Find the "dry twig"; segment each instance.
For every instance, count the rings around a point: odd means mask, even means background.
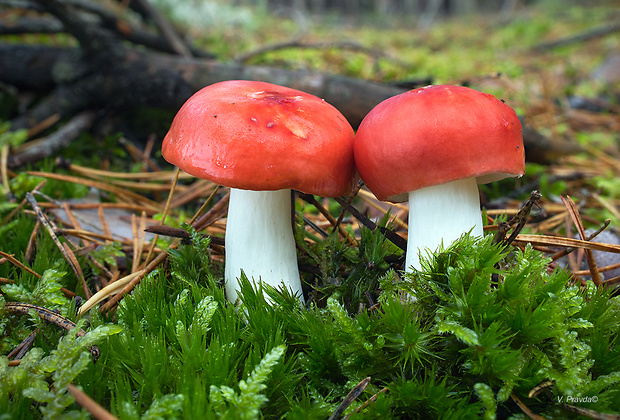
[[[327,420],[335,420],[339,419],[346,410],[351,404],[364,390],[370,382],[371,378],[367,377],[355,386],[347,395],[341,403],[336,409],[330,416]]]
[[[87,410],[96,420],[116,420],[117,418],[110,413],[92,399],[85,393],[79,388],[72,384],[67,385],[68,390],[75,399],[77,403]]]

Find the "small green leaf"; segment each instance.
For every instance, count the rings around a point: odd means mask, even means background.
[[[55,400],[56,394],[50,391],[46,388],[38,387],[31,387],[24,390],[22,394],[26,397],[31,398],[37,402],[46,403],[50,403]]]
[[[5,284],[0,286],[0,290],[5,294],[9,301],[24,302],[28,302],[32,300],[32,295],[23,285],[14,283],[12,284]]]
[[[212,318],[216,312],[218,308],[218,304],[212,296],[207,296],[201,300],[196,307],[195,313],[193,319],[191,327],[199,329],[203,334],[207,333],[210,328],[210,323]]]
[[[476,346],[480,345],[478,336],[475,331],[460,324],[454,321],[450,320],[437,320],[436,328],[437,332],[442,334],[449,333],[454,335],[460,340],[466,344],[472,346]]]
[[[486,420],[492,420],[496,418],[497,404],[492,390],[488,384],[482,383],[475,383],[474,388],[481,401],[482,401],[485,407],[484,418]]]
[[[10,123],[6,122],[1,124],[0,125],[0,149],[6,145],[13,147],[18,146],[23,143],[28,139],[28,129],[20,129],[13,131],[9,131]]]
[[[61,291],[62,287],[61,281],[66,274],[66,272],[53,269],[48,269],[43,272],[41,277],[38,281],[32,293],[33,299],[38,302],[51,309],[68,306],[68,300]]]
[[[145,420],[174,419],[181,418],[183,406],[186,398],[183,394],[166,394],[154,400],[149,408],[141,418]]]

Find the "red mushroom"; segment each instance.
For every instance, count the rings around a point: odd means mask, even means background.
[[[461,86],[438,85],[412,90],[385,100],[370,111],[359,127],[354,144],[355,162],[361,178],[378,199],[394,202],[409,201],[409,237],[406,258],[406,269],[420,268],[419,251],[429,248],[433,252],[442,242],[445,247],[471,229],[473,236],[483,235],[479,195],[477,185],[524,174],[525,166],[521,124],[513,109],[491,95]]]
[[[284,285],[302,298],[302,292],[291,220],[291,189],[322,196],[340,196],[350,193],[354,182],[353,129],[338,110],[318,97],[293,89],[257,81],[225,81],[205,87],[194,95],[182,106],[163,141],[162,154],[166,160],[188,173],[231,188],[225,243],[226,254],[225,273],[227,296],[230,301],[236,301],[239,277],[242,269],[247,276],[274,286]]]

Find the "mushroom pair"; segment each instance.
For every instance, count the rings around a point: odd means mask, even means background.
[[[524,155],[520,123],[513,110],[492,96],[468,88],[453,86],[431,86],[407,92],[388,99],[376,106],[364,119],[356,135],[341,113],[323,100],[301,91],[262,82],[228,81],[214,84],[200,90],[186,102],[176,116],[162,146],[163,157],[186,172],[231,188],[226,235],[226,290],[229,301],[236,301],[239,279],[242,269],[248,278],[254,278],[276,287],[284,286],[303,299],[291,221],[291,189],[327,197],[347,195],[354,184],[356,167],[367,186],[379,199],[396,202],[410,199],[409,234],[406,268],[419,268],[418,250],[449,243],[471,229],[474,235],[483,235],[477,184],[524,174]]]

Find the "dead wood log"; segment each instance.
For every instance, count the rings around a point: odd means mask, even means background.
[[[236,63],[213,60],[175,56],[160,53],[129,50],[104,73],[91,73],[68,83],[58,79],[68,78],[87,72],[79,59],[79,50],[57,48],[45,49],[41,47],[9,46],[0,44],[0,81],[29,89],[40,89],[55,86],[51,93],[35,106],[13,121],[13,129],[29,128],[55,114],[68,118],[83,110],[112,108],[119,111],[137,107],[154,106],[174,112],[196,91],[203,87],[220,81],[234,79],[262,80],[302,90],[323,98],[341,111],[355,128],[362,119],[376,104],[389,97],[404,92],[401,88],[347,77],[307,70],[291,70],[262,66],[246,66]],[[558,157],[577,153],[580,149],[571,142],[548,139],[529,126],[524,131],[524,139],[529,161],[548,163]],[[2,63],[15,62],[18,55],[24,72],[15,72]],[[65,74],[58,75],[58,67],[64,67]]]
[[[25,89],[54,89],[50,95],[26,114],[14,121],[13,128],[27,128],[57,112],[64,117],[72,115],[82,109],[108,106],[124,108],[157,104],[162,109],[177,110],[189,96],[204,86],[224,80],[239,79],[261,80],[302,90],[323,98],[335,106],[348,118],[352,125],[357,126],[372,107],[388,97],[401,93],[402,89],[382,84],[337,75],[308,70],[292,70],[262,66],[246,66],[236,63],[197,58],[182,57],[147,51],[128,49],[115,61],[104,64],[101,71],[93,72],[78,49],[0,44],[0,81]],[[16,63],[23,71],[15,72]]]

